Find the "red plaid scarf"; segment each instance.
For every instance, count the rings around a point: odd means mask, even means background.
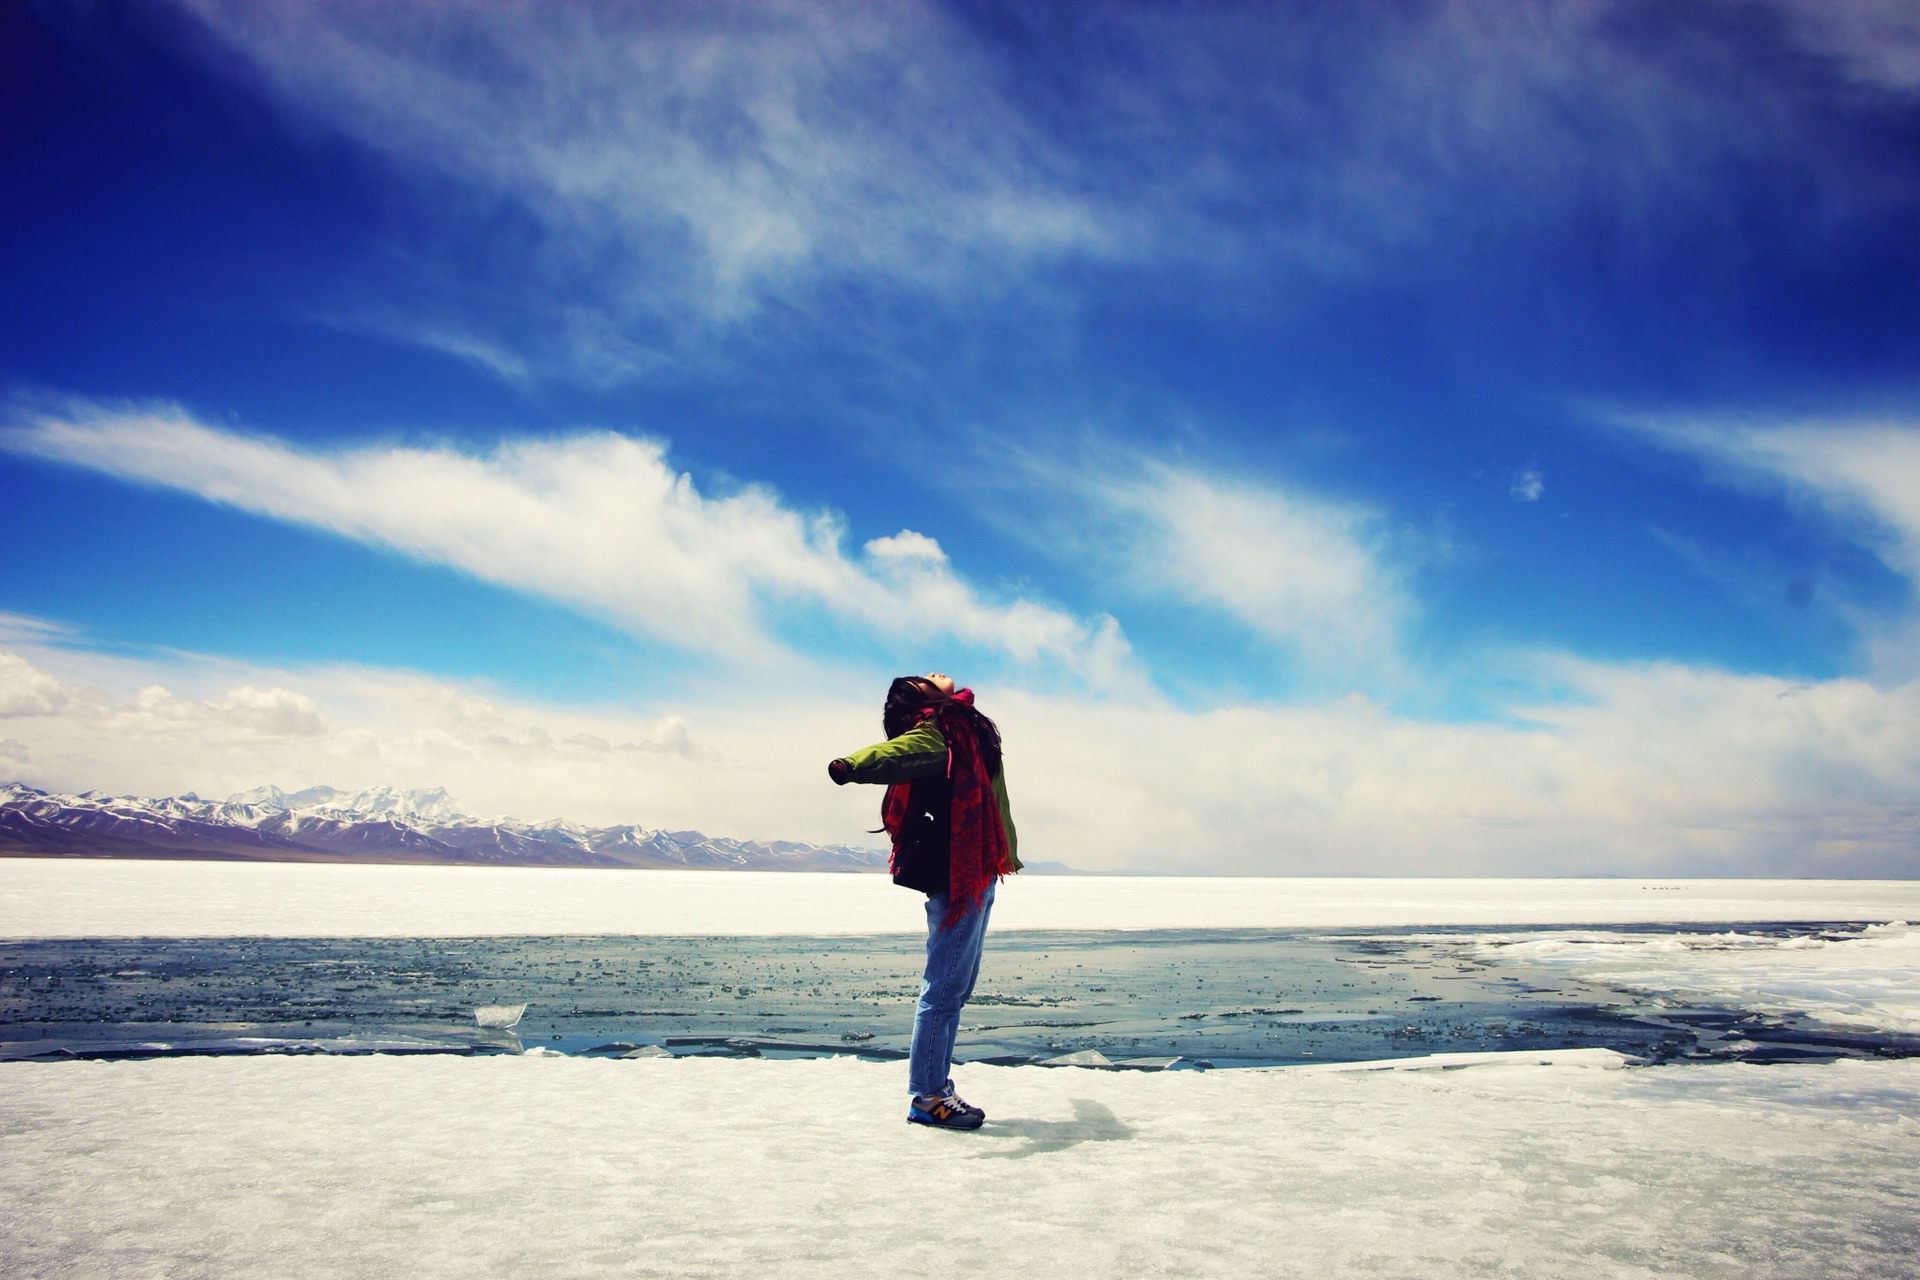
[[[948,773],[952,794],[949,827],[949,904],[942,926],[947,928],[980,902],[987,886],[1006,874],[1009,848],[998,805],[970,713],[974,701],[971,689],[959,689],[947,703],[925,709],[921,717],[935,716],[948,745]],[[898,836],[909,805],[910,782],[890,784],[882,803],[882,825],[896,841],[891,868],[898,873]]]

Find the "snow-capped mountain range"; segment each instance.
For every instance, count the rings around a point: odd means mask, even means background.
[[[886,869],[886,854],[877,850],[786,841],[745,841],[628,825],[593,828],[558,820],[535,824],[465,815],[443,789],[405,790],[383,787],[349,793],[323,786],[287,793],[275,787],[254,788],[222,800],[204,800],[193,794],[160,798],[48,793],[17,783],[0,785],[0,855],[78,856],[277,861],[439,863],[469,865],[568,866],[870,872]]]

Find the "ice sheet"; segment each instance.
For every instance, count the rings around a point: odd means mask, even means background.
[[[925,923],[914,897],[879,875],[169,862],[65,859],[0,859],[0,937],[264,936],[409,937],[600,934],[845,935],[922,931]],[[1920,919],[1920,881],[1289,879],[1020,876],[1005,886],[995,905],[994,929],[1163,929],[1563,924],[1642,922],[1881,921]]]
[[[1800,1015],[1832,1025],[1920,1035],[1920,929],[1903,922],[1870,926],[1856,934],[1807,933],[1789,938],[1740,933],[1636,935],[1614,932],[1573,932],[1476,939],[1472,952],[1497,963],[1525,963],[1563,970],[1585,981],[1657,997],[1723,1005],[1774,1015]]]
[[[961,1067],[959,1087],[991,1114],[980,1134],[934,1133],[905,1126],[903,1068],[841,1061],[589,1060],[530,1056],[492,1059],[236,1059],[0,1066],[0,1274],[49,1277],[626,1276],[1357,1276],[1702,1277],[1912,1276],[1920,1223],[1920,1061],[1846,1062],[1817,1067],[1700,1066],[1618,1070],[1528,1066],[1322,1074],[1295,1071],[1171,1074]]]

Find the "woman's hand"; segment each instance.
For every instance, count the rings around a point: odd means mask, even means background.
[[[837,785],[846,785],[851,779],[851,767],[845,759],[835,759],[829,763],[828,768],[829,777]]]

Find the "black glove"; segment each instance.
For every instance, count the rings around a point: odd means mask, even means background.
[[[835,759],[828,764],[828,772],[831,779],[836,785],[845,785],[851,780],[852,768],[845,759]]]

